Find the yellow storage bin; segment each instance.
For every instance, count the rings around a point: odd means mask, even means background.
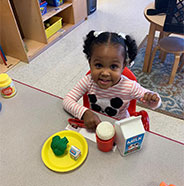
[[[45,30],[47,38],[51,37],[52,35],[56,33],[56,32],[62,28],[62,18],[60,17],[55,16],[51,18],[50,18],[48,22],[45,22],[45,26],[49,24],[50,26]]]

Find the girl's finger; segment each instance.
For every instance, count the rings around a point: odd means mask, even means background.
[[[143,99],[143,100],[147,101],[148,97],[148,93],[145,93]]]
[[[147,93],[146,92],[144,96],[145,100],[149,102],[151,99],[152,93],[148,92]]]
[[[156,95],[158,94],[154,94],[152,98],[152,101],[157,102],[159,102],[160,98]]]
[[[156,93],[155,95],[154,93],[151,98],[152,101],[156,101],[157,97]]]

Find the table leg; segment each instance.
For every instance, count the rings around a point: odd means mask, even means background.
[[[160,38],[161,40],[164,36],[164,32],[162,31],[160,31],[159,37],[158,41],[160,41]]]
[[[144,72],[148,72],[148,70],[150,59],[152,48],[155,34],[156,26],[153,22],[152,24],[151,22],[150,27],[147,41],[147,45],[144,59],[144,63],[142,71]]]

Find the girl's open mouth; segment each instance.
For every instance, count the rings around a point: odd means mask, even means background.
[[[99,79],[100,84],[105,85],[107,85],[110,81],[111,80],[107,80]]]

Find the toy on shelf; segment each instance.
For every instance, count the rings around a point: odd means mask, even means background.
[[[81,152],[80,149],[76,148],[78,147],[72,146],[71,145],[70,154],[71,158],[74,158],[72,159],[76,160],[81,156]]]
[[[176,186],[172,184],[168,185],[164,182],[161,182],[159,186]]]
[[[44,2],[40,2],[40,7],[41,15],[43,15],[47,13],[47,2],[45,0]]]
[[[64,2],[63,0],[46,0],[49,5],[57,7],[58,6],[62,5]]]
[[[52,139],[51,147],[53,151],[56,156],[60,156],[64,154],[67,147],[67,143],[69,142],[67,138],[66,137],[62,138],[59,137],[61,136],[56,135],[58,136],[54,136]]]

